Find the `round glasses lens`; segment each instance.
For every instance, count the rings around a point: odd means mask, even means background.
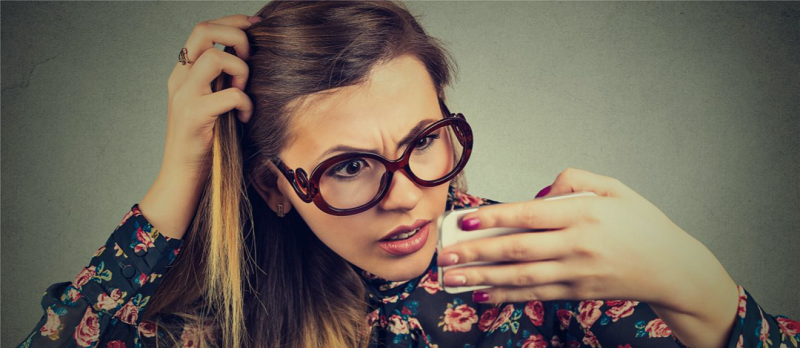
[[[447,176],[457,169],[456,166],[459,162],[464,152],[463,145],[457,140],[456,133],[457,126],[453,123],[449,123],[434,130],[424,136],[417,138],[416,143],[409,146],[414,146],[411,153],[409,164],[410,168],[414,175],[423,180],[428,181],[434,181]]]
[[[320,193],[329,205],[338,209],[348,209],[358,207],[372,200],[378,194],[386,169],[384,165],[375,159],[364,157],[358,157],[341,161],[331,166],[322,174],[319,184]]]
[[[386,167],[380,162],[374,159],[366,157],[357,157],[344,160],[331,166],[322,174],[319,184],[320,193],[326,202],[332,207],[338,209],[350,209],[359,207],[369,202],[377,196],[381,187],[386,179]],[[456,137],[456,125],[451,123],[440,126],[423,136],[417,138],[410,146],[414,146],[410,153],[409,166],[414,175],[425,181],[434,181],[450,175],[460,161],[464,151],[463,145]]]

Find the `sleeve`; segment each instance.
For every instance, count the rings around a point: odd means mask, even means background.
[[[557,321],[553,326],[555,332],[553,346],[574,347],[617,347],[621,348],[644,347],[688,347],[673,335],[670,329],[646,303],[634,301],[594,300],[584,301],[556,301],[553,309],[556,313],[552,318]],[[738,285],[740,297],[738,314],[731,334],[725,348],[797,348],[800,337],[800,323],[781,315],[772,316],[764,312],[751,296],[742,286]]]
[[[113,232],[105,244],[95,252],[88,266],[83,268],[73,281],[56,283],[48,287],[44,293],[41,303],[44,313],[38,324],[18,347],[142,347],[144,337],[154,337],[153,325],[139,319],[166,272],[178,254],[183,241],[163,235],[146,220],[135,203]]]

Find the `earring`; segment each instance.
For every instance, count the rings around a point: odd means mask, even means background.
[[[283,204],[278,204],[277,209],[277,213],[278,217],[285,217],[284,208]]]

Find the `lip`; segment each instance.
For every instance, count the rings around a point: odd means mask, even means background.
[[[425,223],[415,235],[404,240],[381,240],[377,242],[378,246],[386,252],[395,256],[406,256],[415,253],[424,247],[428,240],[431,223]]]
[[[418,219],[410,226],[406,225],[402,225],[396,228],[379,240],[381,241],[385,241],[397,235],[417,229],[430,222],[431,220]]]

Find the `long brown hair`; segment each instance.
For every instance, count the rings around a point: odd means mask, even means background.
[[[172,342],[181,339],[171,334],[186,326],[184,338],[191,336],[202,345],[206,343],[228,347],[354,347],[367,345],[370,328],[366,326],[365,290],[362,281],[349,264],[320,241],[293,208],[284,218],[277,217],[252,187],[254,180],[275,188],[277,178],[267,165],[288,143],[292,134],[292,121],[306,97],[336,88],[365,83],[373,67],[404,54],[411,54],[423,62],[441,98],[456,71],[453,59],[440,42],[427,34],[404,5],[393,1],[364,2],[320,1],[271,1],[256,14],[264,19],[245,30],[251,45],[250,72],[246,92],[254,102],[254,114],[248,124],[239,123],[232,111],[220,116],[214,129],[211,173],[196,214],[184,239],[182,250],[148,306],[145,320],[153,320]],[[214,91],[230,87],[230,77],[223,73],[213,84]],[[463,172],[450,184],[466,190]],[[231,47],[225,51],[235,54]]]

